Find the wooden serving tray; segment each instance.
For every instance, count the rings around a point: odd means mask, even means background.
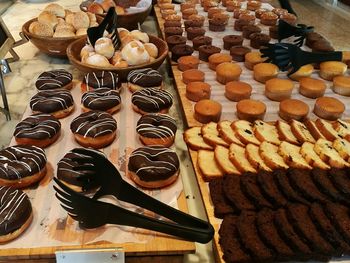
[[[184,241],[156,232],[129,227],[115,227],[105,226],[84,231],[79,229],[75,221],[69,217],[65,211],[60,207],[59,202],[54,196],[53,183],[52,179],[56,174],[57,162],[70,150],[76,147],[81,147],[75,142],[69,127],[71,120],[81,113],[80,99],[82,94],[80,87],[80,82],[76,82],[71,92],[75,102],[75,109],[73,113],[64,119],[60,119],[62,128],[60,137],[54,144],[45,149],[48,161],[48,173],[36,187],[24,190],[29,195],[33,207],[34,219],[29,228],[18,238],[4,245],[0,245],[0,261],[8,262],[10,260],[28,260],[43,259],[47,260],[55,257],[55,250],[84,249],[123,248],[127,257],[136,257],[138,262],[150,262],[150,260],[142,261],[140,257],[152,257],[152,261],[159,262],[182,262],[183,254],[195,253],[195,246],[193,242]],[[122,109],[117,113],[113,115],[118,124],[117,139],[109,146],[102,150],[121,172],[122,176],[126,173],[128,156],[133,150],[142,145],[137,137],[135,124],[141,115],[135,113],[131,107],[131,92],[126,89],[121,91],[122,103]],[[186,199],[182,187],[181,176],[173,186],[160,190],[146,192],[154,197],[163,191],[168,191],[168,196],[176,196],[175,188],[179,190],[177,201],[178,210],[188,213]],[[134,239],[130,240],[119,238],[115,235],[105,240],[103,233],[125,233],[133,233]],[[48,238],[48,235],[52,240],[59,241],[61,245],[54,246],[50,245],[38,246],[41,238]],[[31,244],[26,243],[23,249],[17,244],[24,244],[27,239],[34,240]],[[28,106],[24,118],[32,113]],[[16,140],[12,139],[11,145],[15,145]],[[128,135],[128,141],[124,136]],[[112,240],[117,239],[118,243]],[[124,179],[130,180],[125,176]],[[95,237],[104,237],[98,239]]]
[[[198,69],[205,73],[205,82],[211,85],[211,99],[212,99],[222,104],[222,111],[221,120],[228,120],[232,121],[237,119],[236,112],[236,102],[230,101],[224,96],[225,86],[216,81],[216,72],[210,69],[207,62],[200,61]],[[250,98],[261,101],[266,104],[267,109],[264,121],[275,121],[281,118],[278,116],[279,106],[279,102],[273,101],[269,99],[264,95],[265,85],[253,79],[253,72],[245,67],[243,62],[237,62],[242,69],[242,73],[239,80],[248,83],[252,86],[252,94]],[[177,67],[177,63],[172,61],[172,70],[176,84],[181,103],[183,107],[185,118],[189,127],[202,125],[203,124],[194,119],[193,115],[195,102],[190,101],[186,97],[186,85],[182,80],[182,72]],[[230,34],[239,35],[243,33],[233,29],[234,22],[233,13],[227,13],[231,16],[224,32],[214,32],[209,30],[208,25],[207,13],[204,12],[201,6],[198,3],[196,7],[198,14],[206,16],[204,24],[206,31],[205,35],[213,38],[213,45],[222,49],[221,53],[229,54],[229,51],[223,49],[223,37]],[[346,110],[343,115],[342,119],[350,120],[350,97],[342,96],[337,94],[332,91],[332,82],[323,80],[327,83],[327,88],[324,96],[329,96],[337,98],[346,105]],[[314,121],[318,117],[312,112],[315,104],[315,99],[311,99],[303,96],[298,92],[299,88],[298,82],[294,81],[294,88],[292,94],[292,98],[304,101],[309,107],[309,113],[308,117]],[[164,38],[164,20],[161,15],[159,7],[155,7],[156,15]],[[263,33],[269,34],[269,27],[264,25],[258,24],[261,28]],[[286,73],[279,73],[278,78],[288,79]],[[318,71],[316,69],[311,77],[321,79],[318,75]],[[251,48],[248,40],[244,38],[243,45]],[[272,5],[264,4],[264,8],[272,9]],[[192,55],[198,57],[198,51],[194,51]],[[181,14],[177,4],[175,9]],[[187,40],[187,44],[192,45],[192,41]],[[271,43],[276,42],[276,40],[271,40]],[[252,48],[252,51],[259,51],[257,50]],[[225,10],[225,7],[219,6]]]

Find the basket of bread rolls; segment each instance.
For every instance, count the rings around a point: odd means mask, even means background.
[[[130,30],[138,28],[138,24],[142,24],[145,20],[151,11],[152,7],[152,0],[85,0],[80,5],[80,9],[85,12],[90,12],[101,16],[105,16],[110,7],[114,7],[118,15],[118,25],[121,27],[126,28]]]
[[[167,56],[168,51],[168,47],[166,42],[160,38],[137,30],[130,31],[124,28],[118,28],[119,35],[121,43],[120,48],[116,50],[109,35],[107,34],[97,40],[93,47],[85,38],[79,39],[70,44],[67,49],[67,55],[71,63],[82,72],[111,71],[117,72],[120,78],[125,79],[130,71],[132,70],[144,68],[151,68],[155,69],[159,68]]]
[[[90,12],[73,12],[55,3],[53,3],[46,6],[42,12],[37,17],[26,22],[22,27],[22,31],[33,44],[41,51],[49,55],[59,57],[66,57],[66,50],[69,44],[78,39],[87,35],[87,28],[97,26],[103,19]]]

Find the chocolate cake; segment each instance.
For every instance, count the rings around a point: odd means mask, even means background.
[[[286,171],[282,170],[274,170],[273,175],[274,179],[280,191],[290,202],[294,202],[306,204],[310,204],[309,203],[306,199],[302,197],[302,195],[295,191],[291,186],[288,178],[286,175]]]
[[[277,256],[277,260],[282,261],[291,260],[289,259],[295,257],[298,251],[294,252],[281,238],[278,232],[274,223],[274,211],[268,209],[264,209],[257,214],[257,219],[256,224],[259,235],[262,241],[271,249],[275,251]]]
[[[259,187],[257,183],[257,177],[255,174],[251,173],[246,173],[241,176],[241,178],[240,183],[242,191],[249,199],[252,203],[254,203],[256,207],[260,208],[260,209],[265,207],[273,209],[273,206],[268,200],[264,198]]]
[[[314,184],[310,175],[310,171],[308,170],[294,169],[292,168],[287,170],[287,176],[288,174],[289,181],[293,189],[299,193],[301,193],[303,197],[312,202],[312,201],[323,202],[327,201],[327,196],[323,195]]]
[[[336,255],[340,256],[344,253],[349,254],[350,252],[350,247],[348,243],[346,243],[339,233],[336,230],[333,224],[325,214],[321,205],[316,203],[313,203],[310,208],[309,210],[309,214],[311,219],[322,236],[330,242],[334,248],[337,248]]]
[[[223,218],[225,215],[230,214],[235,214],[239,212],[239,210],[230,205],[227,199],[224,194],[223,185],[223,180],[222,178],[218,178],[213,180],[209,182],[209,186],[211,199],[214,207],[214,215],[219,218]]]
[[[257,182],[259,185],[261,192],[266,199],[275,207],[282,207],[286,205],[288,201],[287,200],[282,194],[279,190],[275,182],[271,173],[264,171],[260,171],[258,176],[257,177]]]
[[[308,214],[309,207],[301,204],[289,204],[286,209],[287,217],[289,221],[297,233],[302,239],[306,241],[309,246],[316,252],[320,254],[327,255],[331,255],[334,251],[334,249],[330,243],[322,237],[322,236],[318,231],[315,226]]]
[[[243,193],[240,186],[240,177],[235,175],[230,175],[232,176],[225,176],[223,186],[224,184],[224,192],[226,197],[233,206],[240,210],[255,210],[256,208],[254,205]]]
[[[237,227],[240,239],[245,248],[249,251],[253,258],[260,261],[270,261],[274,259],[274,254],[261,240],[258,234],[256,226],[256,213],[252,211],[242,211],[237,221]]]

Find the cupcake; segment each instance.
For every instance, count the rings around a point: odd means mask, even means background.
[[[200,37],[195,37],[192,41],[194,50],[198,50],[199,47],[205,45],[211,45],[212,43],[212,38],[208,36],[198,36]]]
[[[200,36],[204,36],[205,34],[205,29],[200,27],[190,27],[186,29],[187,33],[187,38],[190,40],[194,39],[196,37]]]
[[[175,45],[171,50],[172,56],[172,60],[176,62],[177,62],[179,58],[183,56],[187,56],[192,55],[193,51],[194,51],[192,47],[188,45]]]
[[[224,46],[223,44],[224,49],[229,50],[230,50],[231,47],[236,46],[241,46],[243,42],[243,37],[238,35],[228,35],[223,38]]]
[[[199,58],[200,60],[208,62],[208,60],[209,56],[216,53],[220,53],[221,51],[221,49],[215,46],[211,45],[203,45],[205,46],[200,46],[198,50],[199,52]]]

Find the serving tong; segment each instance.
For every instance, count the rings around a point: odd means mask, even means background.
[[[96,150],[77,148],[72,151],[80,156],[71,160],[80,164],[73,169],[82,172],[79,178],[83,185],[83,190],[89,190],[99,185],[99,189],[92,198],[88,197],[76,192],[64,184],[56,178],[53,179],[59,187],[55,186],[56,196],[61,202],[61,206],[65,209],[72,218],[78,221],[83,228],[95,228],[107,224],[113,224],[124,225],[143,228],[179,237],[189,241],[193,241],[201,243],[207,243],[213,238],[214,230],[211,224],[173,208],[153,198],[139,190],[123,180],[119,172],[111,162],[101,153]],[[111,195],[119,200],[133,204],[146,209],[164,217],[172,221],[157,219],[133,212],[119,206],[97,200],[106,195]]]
[[[283,71],[288,71],[288,75],[295,73],[298,69],[304,65],[308,64],[317,63],[328,61],[342,61],[343,57],[343,52],[338,51],[332,52],[320,53],[322,52],[308,52],[303,50],[297,46],[293,44],[285,43],[278,43],[274,44],[269,44],[265,47],[261,49],[262,57],[268,57],[267,62],[271,62],[279,67]]]
[[[297,24],[297,26],[294,26],[280,19],[278,25],[278,42],[280,42],[284,39],[285,39],[293,36],[298,38],[294,40],[295,44],[300,47],[302,46],[306,37],[307,33],[312,32],[314,28],[313,26],[308,26],[304,24]]]
[[[110,7],[105,17],[101,23],[96,27],[91,27],[87,29],[87,33],[89,41],[93,47],[99,38],[103,37],[104,35],[105,29],[110,35],[111,33],[111,38],[113,45],[116,50],[120,47],[121,43],[118,31],[117,16],[117,14],[114,7]]]

